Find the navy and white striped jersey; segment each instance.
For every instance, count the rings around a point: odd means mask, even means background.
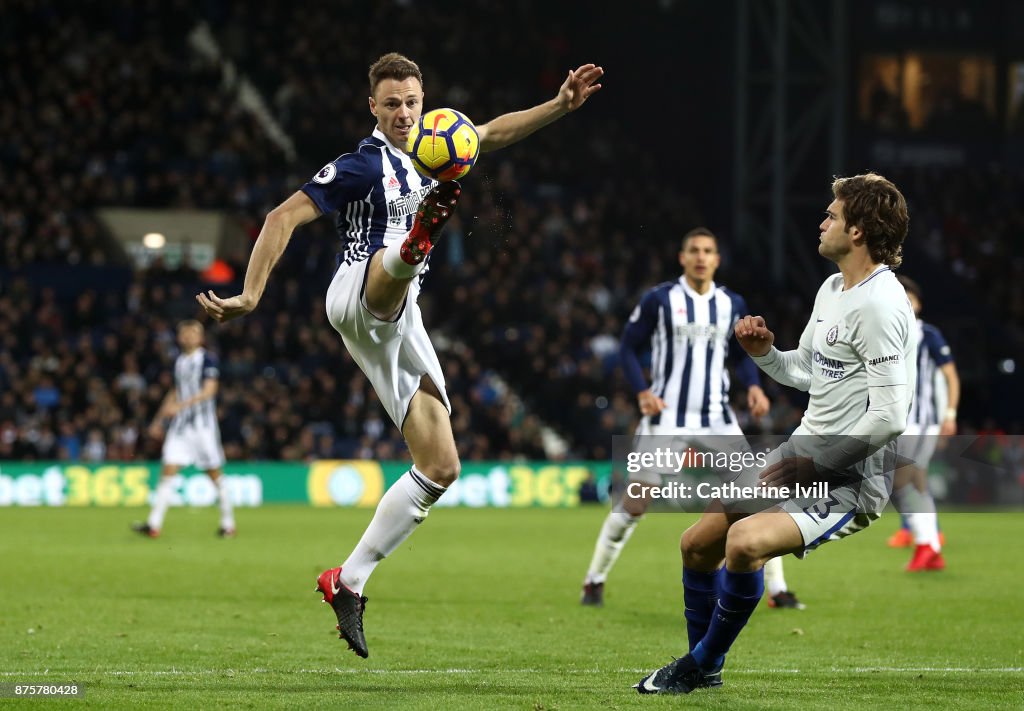
[[[939,424],[945,408],[945,390],[936,387],[939,368],[945,364],[953,361],[950,348],[940,331],[934,326],[919,319],[917,323],[918,327],[917,379],[914,400],[908,419],[908,424],[915,424],[923,426]]]
[[[349,264],[367,259],[375,252],[397,240],[403,240],[411,228],[420,200],[438,183],[417,173],[408,155],[392,144],[379,129],[375,128],[371,136],[362,140],[355,152],[344,154],[326,165],[301,189],[316,205],[323,215],[336,212],[336,229],[342,242],[339,263]]]
[[[174,382],[177,401],[183,402],[199,394],[206,379],[219,379],[219,363],[215,356],[200,347],[189,354],[180,354],[175,361],[174,372]],[[169,432],[179,432],[187,427],[208,428],[219,431],[216,415],[215,397],[180,410],[172,420]]]
[[[621,340],[620,357],[625,375],[633,390],[638,393],[649,388],[666,402],[667,408],[649,419],[652,426],[697,429],[736,422],[728,403],[730,380],[726,361],[732,364],[741,383],[747,387],[760,383],[759,373],[754,363],[735,340],[733,329],[737,320],[748,313],[745,302],[741,296],[713,283],[706,294],[697,294],[682,277],[676,281],[660,284],[646,293],[630,316]],[[649,349],[651,353],[651,385],[644,378],[638,355]]]

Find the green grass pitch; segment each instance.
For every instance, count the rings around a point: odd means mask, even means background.
[[[1021,708],[1024,704],[1024,519],[1021,514],[945,514],[947,571],[913,576],[902,571],[910,552],[884,546],[898,519],[888,514],[865,532],[819,549],[804,561],[786,559],[788,583],[809,606],[804,612],[759,608],[728,658],[724,688],[678,697],[640,697],[630,688],[643,674],[684,651],[678,536],[693,517],[679,514],[651,514],[642,522],[608,582],[605,609],[580,608],[577,595],[605,510],[436,510],[416,534],[377,570],[366,591],[369,598],[365,622],[371,658],[358,660],[337,637],[332,612],[313,591],[318,572],[341,562],[373,512],[280,506],[238,511],[239,538],[216,540],[216,511],[171,509],[161,539],[142,539],[127,528],[145,512],[125,509],[7,509],[0,512],[0,655],[3,682],[85,683],[85,701],[36,702],[102,708],[568,709],[645,708]]]

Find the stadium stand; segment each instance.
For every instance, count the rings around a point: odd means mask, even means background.
[[[424,66],[430,106],[451,104],[482,120],[555,91],[562,66],[575,57],[557,18],[544,31],[548,57],[525,56],[513,30],[494,33],[495,72],[460,73],[460,46],[473,28],[446,15],[442,43],[429,13],[398,20],[393,33],[363,46],[339,40],[331,3],[298,15],[276,0],[257,9],[224,3],[63,2],[17,0],[1,26],[0,127],[0,459],[132,460],[159,456],[143,433],[169,383],[175,321],[198,314],[192,295],[204,285],[201,275],[187,268],[133,268],[92,212],[97,207],[212,208],[227,211],[254,240],[266,212],[327,160],[352,148],[371,126],[365,107],[365,65],[396,43]],[[677,236],[706,219],[693,200],[663,187],[667,176],[635,131],[597,110],[571,129],[559,126],[480,162],[433,265],[421,303],[446,371],[459,450],[465,459],[608,457],[611,434],[628,434],[636,415],[635,402],[617,368],[617,341],[624,319],[644,288],[674,277]],[[326,219],[300,230],[278,267],[260,310],[245,319],[208,329],[210,345],[223,361],[219,406],[225,449],[229,459],[404,458],[402,441],[326,320],[322,301],[334,262],[335,238]],[[929,264],[925,278],[910,259],[906,270],[934,292],[928,306],[966,326],[946,333],[965,368],[964,415],[970,428],[986,427],[985,389],[1001,342],[1024,348],[1024,259],[1012,250],[1024,228],[1024,174],[994,169],[963,171],[908,170],[892,176],[907,191],[913,217],[908,254]],[[725,234],[722,282],[745,295],[750,306],[777,324],[779,343],[796,343],[807,309],[800,298],[763,281],[756,266],[731,247]],[[290,162],[222,81],[222,68],[190,50],[185,38],[201,22],[207,22],[223,51],[261,89],[281,126],[294,140],[299,158]],[[792,393],[769,387],[775,407],[763,429],[787,433],[797,424],[802,404]],[[347,7],[365,25],[384,20],[386,4],[365,3]],[[629,180],[620,179],[620,155],[632,156]],[[552,446],[552,431],[568,448]]]

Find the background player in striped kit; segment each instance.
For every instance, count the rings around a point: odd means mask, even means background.
[[[174,387],[167,393],[150,426],[150,435],[157,438],[164,434],[163,421],[170,418],[163,447],[161,478],[154,496],[152,509],[146,522],[132,525],[135,532],[155,538],[160,534],[166,512],[174,497],[173,479],[182,467],[193,465],[205,471],[217,488],[220,511],[220,526],[217,533],[222,537],[232,537],[236,534],[233,509],[223,476],[224,453],[222,448],[215,401],[219,382],[219,366],[216,358],[203,347],[204,328],[197,320],[186,320],[178,324],[177,337],[181,351],[174,364]]]
[[[746,441],[728,402],[730,380],[727,365],[731,365],[747,392],[747,404],[752,416],[758,419],[769,412],[770,403],[763,390],[756,366],[734,340],[733,325],[748,312],[744,298],[713,281],[720,259],[716,236],[706,227],[698,227],[684,234],[678,258],[684,274],[676,281],[663,283],[644,294],[625,327],[619,355],[626,378],[636,394],[642,418],[637,428],[637,435],[670,435],[677,450],[692,446],[711,452],[723,446],[747,448]],[[647,498],[624,497],[621,509],[615,505],[602,526],[584,582],[580,603],[592,606],[603,606],[605,580],[650,502]],[[772,607],[802,607],[794,594],[787,590],[780,559],[770,562],[769,600]],[[653,383],[646,382],[638,356],[646,350],[651,350]],[[658,484],[661,478],[650,472],[630,476],[643,483]]]
[[[904,526],[889,540],[892,547],[915,544],[915,553],[905,569],[909,572],[936,571],[946,568],[941,553],[942,543],[938,525],[935,503],[928,487],[927,470],[939,438],[956,434],[956,419],[960,393],[960,380],[949,346],[938,328],[918,318],[917,323],[919,337],[916,392],[905,432],[897,439],[897,452],[902,461],[911,462],[895,471],[892,498],[894,506],[903,516]],[[918,283],[901,274],[898,278],[905,289],[915,314],[919,316],[922,309],[921,290]]]
[[[388,53],[377,60],[369,70],[369,108],[377,123],[371,135],[360,143],[357,150],[329,162],[302,188],[269,213],[250,258],[242,294],[223,299],[210,292],[196,298],[215,321],[242,317],[257,307],[272,269],[297,228],[325,214],[334,213],[343,249],[325,301],[329,320],[372,385],[381,402],[406,441],[414,464],[383,496],[363,536],[341,566],[326,570],[318,577],[317,586],[336,614],[340,635],[360,657],[369,656],[363,629],[364,586],[377,565],[409,537],[460,471],[443,372],[424,325],[417,300],[426,261],[456,203],[460,189],[455,181],[439,184],[418,175],[404,149],[411,128],[421,117],[424,93],[420,67],[399,53]],[[494,150],[515,142],[576,109],[599,89],[603,68],[586,63],[570,71],[553,99],[526,110],[505,114],[477,127],[482,152]]]

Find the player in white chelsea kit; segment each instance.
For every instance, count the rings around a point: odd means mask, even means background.
[[[713,281],[721,260],[716,237],[708,228],[698,227],[684,234],[678,258],[684,273],[677,281],[661,284],[644,294],[625,327],[619,356],[626,379],[636,394],[642,416],[636,435],[673,437],[673,451],[682,451],[689,446],[702,451],[749,449],[729,402],[729,364],[746,389],[748,407],[752,416],[758,419],[769,412],[770,403],[761,386],[757,368],[734,340],[733,325],[748,312],[744,298]],[[607,576],[649,505],[649,498],[625,496],[609,513],[601,529],[583,585],[581,604],[602,607]],[[772,559],[765,575],[770,578],[769,600],[771,607],[803,607],[787,588],[780,559]],[[628,483],[661,484],[660,474],[646,470],[630,476]],[[639,354],[651,350],[653,384],[647,382],[640,365]]]
[[[450,404],[445,390],[443,372],[423,324],[417,298],[426,259],[456,203],[460,189],[455,181],[439,185],[418,175],[404,149],[411,128],[421,116],[424,93],[422,76],[416,63],[395,52],[379,58],[369,70],[369,108],[377,123],[372,135],[361,142],[356,151],[331,161],[296,193],[270,212],[252,252],[242,294],[223,299],[210,292],[196,297],[213,319],[223,321],[243,316],[257,307],[271,270],[297,228],[325,214],[334,213],[343,250],[325,301],[329,320],[373,386],[387,412],[404,435],[414,464],[383,496],[364,535],[341,566],[324,571],[317,580],[318,588],[335,611],[341,636],[361,658],[368,655],[363,629],[364,585],[377,564],[396,549],[426,517],[430,508],[459,474],[460,464],[450,420]],[[580,106],[600,88],[601,68],[587,63],[570,72],[554,98],[530,109],[506,114],[477,127],[482,151],[492,151],[520,140]]]
[[[746,316],[734,327],[739,342],[761,368],[778,382],[809,392],[809,404],[793,437],[769,455],[769,466],[752,478],[767,487],[835,483],[823,498],[783,499],[766,510],[747,514],[720,502],[710,505],[699,521],[683,534],[681,545],[685,569],[691,573],[690,584],[684,583],[690,652],[643,678],[635,687],[641,693],[687,693],[698,688],[719,686],[726,653],[748,621],[763,593],[762,567],[767,559],[790,552],[800,557],[823,543],[858,532],[876,518],[887,501],[887,481],[895,462],[895,439],[905,429],[915,381],[917,340],[914,316],[904,291],[891,270],[901,264],[901,248],[910,222],[904,197],[890,181],[871,173],[833,181],[833,199],[820,226],[819,254],[835,262],[841,272],[826,279],[817,294],[813,310],[795,351],[780,352],[773,347],[774,336],[761,317]]]
[[[132,525],[135,532],[155,538],[160,535],[167,510],[175,497],[174,478],[182,467],[194,466],[205,471],[217,488],[220,511],[220,526],[217,533],[222,537],[234,537],[235,523],[232,505],[223,476],[224,456],[217,417],[215,400],[219,383],[219,365],[217,359],[203,347],[204,328],[198,321],[188,320],[178,324],[177,335],[181,352],[174,364],[174,388],[167,393],[150,426],[150,434],[157,439],[164,434],[163,421],[170,418],[163,447],[161,478],[154,495],[152,509],[146,522]]]
[[[897,439],[897,453],[900,465],[894,476],[892,498],[894,506],[903,516],[907,525],[891,538],[889,544],[896,547],[901,544],[902,532],[908,531],[909,545],[915,545],[914,555],[906,567],[907,572],[941,571],[945,568],[935,503],[928,488],[927,469],[940,437],[956,435],[956,417],[960,394],[960,381],[950,348],[940,331],[934,326],[917,319],[918,341],[916,392],[906,431]],[[921,289],[913,280],[901,275],[898,280],[904,286],[915,314],[919,315],[922,308]]]

